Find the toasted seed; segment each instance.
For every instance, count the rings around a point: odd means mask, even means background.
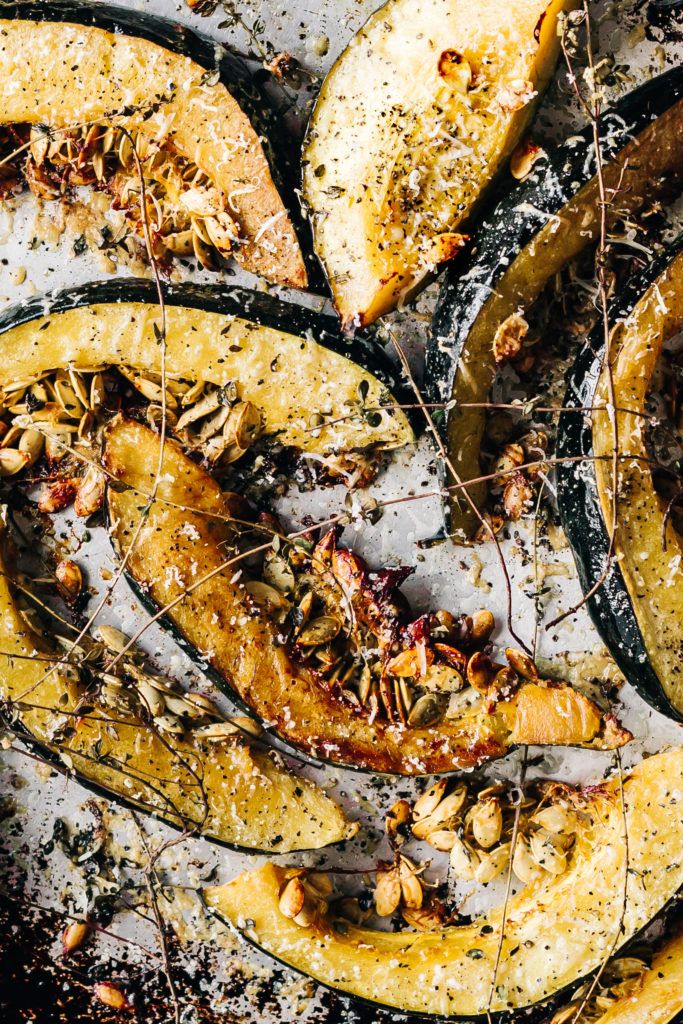
[[[505,651],[506,657],[511,668],[521,677],[528,680],[534,680],[538,679],[539,674],[535,663],[531,657],[523,651],[508,647]]]
[[[571,835],[576,832],[578,824],[576,814],[572,811],[557,804],[553,804],[542,809],[531,816],[531,822],[540,826],[551,832],[566,835]]]
[[[153,719],[154,725],[160,730],[169,734],[179,736],[183,735],[184,731],[183,725],[175,716],[168,714],[164,714]]]
[[[432,650],[422,645],[406,649],[391,659],[387,664],[387,669],[392,675],[400,677],[416,677],[424,675],[428,667],[432,664],[434,657]]]
[[[426,817],[432,814],[442,799],[446,790],[448,783],[447,779],[440,779],[431,786],[418,798],[413,807],[413,816],[415,820]]]
[[[495,620],[492,612],[486,609],[482,609],[473,614],[472,619],[471,639],[478,644],[485,643],[491,635],[495,627]]]
[[[385,830],[388,835],[396,836],[399,826],[406,824],[410,820],[411,814],[411,809],[409,803],[405,800],[400,800],[392,805],[385,819]]]
[[[463,881],[470,881],[474,880],[477,869],[480,863],[480,857],[470,844],[456,835],[455,840],[450,852],[450,864],[456,876]]]
[[[93,991],[96,998],[103,1004],[113,1009],[132,1011],[133,1007],[122,988],[114,983],[109,981],[99,981],[95,983]]]
[[[514,873],[520,881],[526,885],[532,883],[544,873],[532,855],[527,837],[523,835],[518,835],[513,855],[512,868]]]
[[[387,870],[377,872],[374,899],[377,914],[381,917],[391,916],[399,906],[401,899],[401,882],[398,869],[394,866]]]
[[[106,624],[102,624],[97,626],[94,632],[95,638],[101,641],[108,648],[116,653],[122,653],[130,639],[123,632],[115,627]]]
[[[329,897],[332,893],[334,888],[333,882],[329,874],[325,872],[314,872],[308,873],[305,877],[305,886],[310,886],[315,894],[325,899]]]
[[[408,725],[416,728],[425,727],[433,724],[442,718],[445,710],[444,705],[435,694],[427,693],[419,697],[413,705],[408,716]]]
[[[79,484],[74,503],[74,511],[78,516],[86,517],[100,510],[104,503],[106,480],[104,473],[94,466],[89,466]]]
[[[141,679],[136,682],[136,688],[145,706],[154,719],[156,719],[164,715],[166,708],[166,702],[164,698],[155,687],[145,680]]]
[[[250,581],[245,584],[246,590],[254,600],[272,614],[280,612],[287,612],[290,607],[290,602],[275,588],[261,581]]]
[[[464,684],[464,679],[460,671],[448,665],[439,663],[431,665],[426,674],[420,681],[420,685],[424,688],[445,694],[457,692],[463,688]]]
[[[80,568],[76,563],[69,559],[63,559],[57,565],[55,571],[55,575],[67,600],[71,602],[76,600],[79,596],[83,587],[83,576]]]
[[[241,449],[248,449],[258,438],[262,430],[262,418],[260,410],[251,402],[242,402],[235,405],[230,411],[230,415],[224,430],[225,435],[234,439],[236,446]]]
[[[495,845],[499,840],[502,832],[503,818],[499,800],[495,798],[490,798],[476,803],[471,810],[469,816],[473,837],[482,848],[488,849]]]
[[[537,864],[544,869],[554,875],[562,874],[566,869],[566,853],[554,834],[544,829],[540,829],[529,837],[531,855]]]
[[[279,555],[274,554],[265,558],[263,569],[263,578],[265,582],[275,587],[286,595],[291,594],[295,586],[295,579],[294,574],[289,564],[286,559]]]
[[[438,850],[447,852],[451,850],[457,838],[457,832],[446,829],[437,829],[427,834],[425,838],[429,845]]]
[[[364,664],[360,676],[358,688],[358,693],[359,699],[362,705],[366,704],[370,695],[373,683],[373,676],[370,667],[366,664]]]
[[[43,452],[45,439],[43,434],[39,431],[34,429],[28,429],[23,431],[18,444],[19,451],[29,456],[28,460],[25,468],[29,468],[37,462]]]
[[[312,898],[308,898],[308,894],[302,909],[293,919],[296,924],[300,927],[310,927],[321,913],[324,913],[327,908],[327,904],[323,901]]]
[[[191,717],[208,717],[221,718],[221,713],[217,706],[211,699],[200,693],[195,693],[185,692],[182,698],[189,711]]]
[[[71,922],[65,928],[62,934],[62,945],[63,955],[67,956],[81,946],[88,936],[91,930],[90,925],[85,922]]]
[[[237,723],[229,720],[227,721],[216,722],[193,728],[192,734],[196,739],[203,740],[210,742],[220,742],[230,739],[234,739],[251,730],[240,728]],[[251,722],[248,718],[244,720]]]
[[[427,905],[416,909],[405,907],[402,908],[401,913],[404,920],[408,925],[418,931],[425,932],[435,931],[439,929],[443,926],[443,912],[441,912],[438,905]]]
[[[180,416],[177,425],[177,430],[183,430],[191,424],[211,414],[221,407],[221,393],[219,389],[205,395]],[[186,400],[181,403],[187,405]]]
[[[31,460],[29,453],[13,448],[0,448],[0,477],[7,477],[15,475],[28,466]]]
[[[306,898],[306,894],[303,883],[299,877],[295,877],[286,882],[279,896],[279,910],[286,918],[293,919],[303,910]]]
[[[479,692],[484,692],[492,680],[494,673],[490,658],[485,654],[480,651],[476,651],[470,658],[467,665],[467,682]]]
[[[342,623],[338,618],[331,616],[324,615],[312,620],[306,624],[296,637],[296,642],[302,646],[316,646],[328,643],[337,637],[341,629]]]
[[[401,890],[401,899],[404,905],[410,909],[418,909],[422,906],[424,894],[422,883],[416,873],[415,866],[407,858],[401,857],[399,861],[399,874]]]
[[[507,843],[498,846],[491,852],[486,854],[480,853],[480,863],[475,872],[475,880],[481,884],[486,884],[492,881],[500,875],[508,865],[510,860],[511,844]]]

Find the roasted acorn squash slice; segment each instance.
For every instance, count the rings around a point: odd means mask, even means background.
[[[395,725],[347,702],[340,684],[322,684],[307,667],[294,662],[278,638],[278,629],[250,599],[236,564],[228,565],[232,535],[227,504],[216,480],[172,442],[166,442],[156,499],[148,506],[159,463],[160,436],[136,421],[117,418],[106,432],[103,460],[107,472],[118,485],[109,487],[107,499],[113,543],[122,559],[137,538],[126,560],[126,571],[141,600],[155,612],[166,608],[165,620],[198,654],[201,664],[209,663],[217,680],[287,742],[310,755],[347,766],[389,773],[421,774],[451,771],[502,755],[517,743],[572,744],[606,748],[622,744],[630,737],[586,697],[566,685],[525,682],[511,695],[488,710],[488,698],[473,691],[474,700],[459,715],[431,728]]]
[[[591,129],[573,136],[536,165],[527,182],[504,198],[476,232],[471,261],[461,274],[454,271],[444,281],[434,318],[427,356],[427,379],[431,401],[450,403],[441,422],[452,466],[462,481],[481,477],[480,455],[486,416],[484,408],[496,371],[492,341],[499,327],[513,314],[530,306],[559,269],[598,237],[600,219],[594,159],[590,159]],[[607,212],[612,222],[680,183],[683,136],[683,69],[677,68],[655,79],[626,96],[601,118],[606,188],[616,190]],[[457,539],[470,538],[480,522],[461,492],[454,490],[447,512],[447,531]],[[486,484],[477,483],[466,490],[480,508],[486,495]],[[455,483],[448,473],[447,483]]]
[[[651,921],[683,886],[683,749],[676,748],[644,760],[624,781],[624,816],[618,778],[586,790],[582,809],[587,817],[578,835],[566,873],[533,883],[511,898],[507,911],[500,961],[493,993],[491,988],[501,931],[502,907],[470,923],[430,933],[386,933],[344,923],[336,928],[328,916],[304,928],[280,913],[278,901],[285,870],[270,863],[255,872],[245,872],[226,885],[204,891],[205,904],[252,942],[286,964],[335,989],[399,1011],[470,1019],[491,1009],[492,1013],[520,1010],[547,999],[599,967],[616,942],[619,947]],[[629,842],[624,841],[625,823]]]
[[[368,339],[356,338],[350,343],[340,336],[334,319],[247,289],[182,285],[166,287],[166,373],[221,385],[237,381],[240,399],[250,401],[262,412],[264,432],[282,444],[320,455],[362,448],[391,448],[411,442],[413,432],[391,391],[401,392],[390,361]],[[161,366],[161,347],[157,334],[160,322],[157,292],[152,281],[120,280],[92,284],[12,306],[0,314],[0,377],[3,385],[37,376],[51,369],[94,365],[123,365],[159,373]],[[370,425],[360,411],[359,393],[376,413]],[[316,429],[312,431],[310,418],[317,413]]]
[[[141,717],[112,709],[92,698],[87,682],[59,660],[63,653],[55,648],[46,634],[40,635],[22,615],[12,583],[12,570],[4,553],[0,552],[0,699],[18,733],[75,774],[82,784],[154,815],[172,825],[238,848],[280,852],[321,847],[353,836],[356,826],[347,823],[341,809],[312,783],[289,774],[265,752],[254,748],[238,734],[217,744],[186,737],[163,737]],[[7,533],[2,527],[2,546],[7,549]]]
[[[534,101],[552,75],[559,47],[558,12],[573,5],[562,0],[489,0],[485,4],[447,0],[390,0],[369,19],[326,77],[312,116],[304,148],[304,195],[312,220],[315,248],[327,274],[336,305],[346,329],[364,326],[397,305],[439,264],[455,255],[465,239],[459,232],[464,221],[510,153],[531,117]]]
[[[93,151],[101,148],[97,133],[79,136],[101,125],[100,137],[110,128],[124,127],[137,140],[146,140],[162,162],[173,156],[183,174],[192,166],[199,173],[196,183],[175,198],[171,172],[163,178],[169,196],[199,225],[199,242],[235,258],[246,269],[279,284],[306,287],[307,274],[292,221],[276,188],[262,143],[262,125],[256,131],[240,104],[255,95],[242,63],[211,40],[205,40],[176,23],[116,7],[69,2],[44,4],[5,4],[0,12],[0,77],[6,85],[0,105],[0,126],[38,126],[25,170],[48,199],[61,193],[61,181],[56,182],[47,150],[51,144],[65,139],[65,128],[78,135],[79,164],[67,171],[72,183],[81,185]],[[92,180],[104,180],[100,168],[91,174]],[[112,152],[108,149],[103,164],[108,166]],[[133,191],[139,190],[132,167]]]
[[[604,583],[589,600],[589,608],[598,628],[624,674],[651,704],[679,718],[683,718],[683,540],[666,512],[666,501],[655,491],[647,434],[650,418],[647,402],[663,344],[680,330],[683,319],[683,237],[633,280],[611,306],[610,358],[615,399],[618,466],[617,522],[614,557]],[[565,402],[567,408],[593,403],[598,407],[588,421],[567,411],[560,420],[559,458],[585,456],[587,461],[559,467],[559,500],[564,526],[574,551],[584,591],[591,591],[606,570],[609,542],[607,525],[612,523],[613,499],[612,455],[615,435],[608,406],[606,369],[601,375],[604,348],[602,335],[595,335],[580,355],[572,375]]]
[[[665,941],[654,957],[649,967],[628,991],[617,999],[594,1024],[680,1024],[683,1013],[683,934],[675,937]]]

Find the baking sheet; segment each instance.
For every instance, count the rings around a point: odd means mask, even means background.
[[[60,961],[58,937],[64,921],[47,910],[65,908],[77,917],[94,891],[104,897],[128,885],[132,900],[144,882],[145,844],[153,849],[172,835],[166,827],[96,801],[81,787],[21,753],[4,750],[1,759],[0,872],[5,890],[23,901],[4,905],[0,949],[5,959],[0,978],[0,1009],[5,1001],[5,1021],[115,1020],[105,1008],[90,1009],[92,980],[112,976],[142,978],[148,1020],[171,1020],[167,996],[159,979],[159,943],[154,927],[133,912],[117,914],[110,927],[115,934],[143,947],[100,934],[73,966]],[[221,926],[205,920],[193,891],[204,881],[224,881],[260,859],[231,853],[191,838],[165,852],[158,864],[168,898],[161,909],[181,940],[173,955],[185,1024],[200,1020],[329,1023],[345,1021],[382,1021],[393,1015],[358,1009],[282,969],[242,944]],[[343,538],[376,566],[401,562],[417,566],[405,589],[417,609],[442,607],[463,612],[490,607],[501,625],[494,639],[504,646],[505,597],[495,551],[490,545],[457,550],[447,545],[420,547],[418,542],[434,535],[440,522],[437,502],[427,497],[389,508],[374,527],[358,519]],[[294,55],[312,75],[289,112],[291,124],[302,124],[320,77],[376,5],[375,0],[314,0],[285,7],[274,0],[224,5],[204,19],[170,0],[151,0],[125,6],[174,18],[246,53],[271,45]],[[25,195],[0,209],[0,303],[7,304],[39,292],[104,277],[112,268],[90,251],[74,257],[72,231],[61,232],[58,211]],[[335,794],[362,825],[358,838],[342,849],[285,858],[289,861],[347,869],[371,868],[384,851],[381,821],[391,802],[416,791],[415,783],[378,781],[333,768],[301,769]],[[569,551],[558,542],[542,542],[535,581],[530,553],[533,541],[529,526],[516,523],[503,545],[512,580],[515,629],[528,641],[535,633],[534,591],[541,575],[545,591],[541,602],[544,621],[579,601],[580,593]],[[608,90],[610,99],[681,58],[681,43],[648,27],[648,3],[611,3],[594,6],[600,23],[599,50],[613,53],[624,80]],[[571,670],[602,669],[600,641],[583,608],[554,631],[537,630],[539,658]],[[650,709],[627,685],[621,691],[621,718],[637,737],[624,751],[625,765],[682,738],[680,727]],[[424,437],[415,450],[397,455],[367,493],[380,500],[432,490],[434,453]],[[532,772],[578,782],[600,778],[613,764],[608,752],[531,750]],[[89,827],[103,814],[107,834],[106,859],[99,853],[75,867],[53,841],[58,820]],[[412,310],[390,316],[390,321],[419,375],[423,340],[437,289],[432,285]],[[560,73],[539,114],[535,134],[547,140],[581,121]],[[288,523],[299,523],[303,515],[338,511],[346,492],[337,487],[310,495],[288,494],[280,510]],[[196,679],[196,669],[160,631],[151,629],[143,643],[161,669],[178,678]],[[105,588],[102,570],[113,569],[108,540],[100,530],[77,553],[93,588]],[[101,617],[131,633],[140,619],[140,607],[122,582]],[[486,770],[490,778],[517,778],[521,755],[517,752]],[[501,897],[496,884],[484,896],[458,891],[467,911]],[[446,864],[436,857],[426,874],[433,879],[445,878]],[[254,284],[249,275],[236,270],[228,282]],[[215,282],[217,276],[198,272],[184,277]],[[81,529],[67,514],[59,530]],[[313,297],[303,300],[320,307],[322,301]]]

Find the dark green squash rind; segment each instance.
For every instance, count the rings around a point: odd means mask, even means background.
[[[588,593],[600,578],[606,564],[609,546],[609,537],[600,504],[592,459],[593,453],[591,420],[569,409],[590,405],[600,372],[604,349],[602,329],[597,329],[579,354],[569,376],[564,401],[564,411],[558,422],[557,457],[560,461],[557,469],[558,501],[562,524],[573,552],[583,592]],[[615,661],[627,679],[646,701],[658,711],[683,722],[683,712],[675,708],[665,696],[657,676],[649,662],[648,655],[622,574],[617,563],[612,561],[609,572],[599,590],[587,602],[592,620]],[[632,277],[610,307],[609,315],[611,325],[628,316],[644,293],[658,278],[672,259],[683,250],[683,234],[640,273]],[[562,464],[562,458],[585,458],[585,462]]]
[[[447,271],[443,278],[427,347],[425,380],[428,402],[446,403],[451,400],[459,365],[471,332],[489,296],[516,257],[536,235],[595,175],[595,159],[591,159],[592,131],[590,127],[576,134],[538,161],[527,181],[504,196],[479,227],[473,239],[469,261]],[[605,161],[615,157],[631,139],[644,130],[649,124],[683,98],[683,66],[658,76],[624,97],[601,117],[602,156]],[[457,409],[436,412],[436,418],[445,441],[451,419],[458,416]],[[444,506],[444,536],[450,532],[450,511],[446,500]],[[448,474],[442,469],[442,481],[447,482]]]

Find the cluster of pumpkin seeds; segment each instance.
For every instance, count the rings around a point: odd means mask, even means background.
[[[98,698],[107,706],[126,712],[143,712],[157,730],[169,736],[182,737],[189,732],[196,741],[218,743],[237,736],[256,737],[260,734],[260,726],[247,716],[226,717],[212,700],[203,694],[185,691],[174,681],[148,670],[143,652],[135,646],[128,648],[129,639],[124,633],[112,626],[102,625],[95,630],[95,639],[103,648],[103,667],[99,674]],[[118,672],[107,671],[107,662],[112,654],[116,656],[124,655],[116,666]]]
[[[91,366],[77,371],[70,367],[3,385],[0,391],[0,476],[11,476],[34,465],[44,453],[52,464],[61,461],[67,454],[68,448],[79,442],[89,443],[105,400],[105,379],[103,366]]]
[[[323,872],[315,872],[300,868],[291,868],[286,871],[285,879],[279,892],[279,908],[284,917],[293,920],[299,927],[308,928],[327,914],[333,890],[333,885],[329,875]]]
[[[117,386],[113,367],[95,366],[52,370],[28,379],[11,382],[0,389],[0,477],[9,477],[31,468],[44,454],[54,475],[44,486],[39,502],[40,511],[56,512],[74,503],[77,516],[87,516],[101,509],[104,500],[105,476],[91,461],[84,470],[78,453],[94,461],[95,436],[106,414],[105,404],[108,390]],[[115,369],[147,402],[146,419],[157,430],[162,420],[165,397],[167,427],[188,451],[196,452],[213,465],[227,465],[239,460],[262,434],[261,412],[251,402],[238,400],[236,384],[229,383],[222,387],[203,381],[191,381],[168,376],[163,387],[160,374],[121,365]],[[54,473],[60,463],[64,463],[62,472]]]
[[[167,140],[158,141],[140,132],[130,133],[114,125],[88,125],[69,131],[51,130],[41,125],[31,128],[30,146],[24,172],[29,188],[42,199],[51,200],[64,196],[71,187],[96,184],[105,185],[114,196],[116,207],[125,211],[135,233],[142,234],[141,185],[137,157],[141,165],[147,204],[145,213],[157,259],[169,255],[194,256],[205,269],[217,269],[219,256],[230,254],[239,242],[239,228],[230,206],[231,197],[223,195],[194,163],[177,153]],[[245,185],[241,191],[252,190],[253,186]]]
[[[326,537],[314,548],[302,540],[295,544],[281,544],[277,539],[261,565],[257,578],[245,584],[249,594],[282,626],[296,658],[329,683],[339,685],[345,699],[356,708],[416,728],[432,725],[446,717],[458,715],[484,691],[502,682],[502,670],[508,687],[512,680],[512,668],[493,663],[483,652],[496,623],[488,609],[458,619],[443,609],[431,616],[430,643],[396,644],[394,623],[378,621],[390,602],[384,601],[381,608],[358,581],[367,569],[359,556],[343,548],[326,549]],[[524,663],[521,674],[537,674],[533,665]],[[509,652],[509,656],[523,658],[521,652]]]
[[[167,375],[163,383],[160,373],[122,366],[118,370],[149,403],[146,414],[149,424],[156,429],[160,426],[163,415],[164,392],[167,428],[182,443],[186,450],[198,453],[212,465],[228,465],[240,459],[262,434],[263,424],[260,411],[252,402],[239,400],[236,383],[232,382],[220,386],[204,381],[192,381]]]
[[[449,853],[451,870],[457,879],[487,884],[507,870],[511,861],[513,873],[525,885],[545,876],[563,874],[567,867],[569,854],[580,824],[580,815],[572,799],[573,791],[565,785],[543,786],[524,795],[518,808],[505,785],[498,784],[476,789],[463,783],[449,784],[449,780],[441,779],[420,796],[412,808],[404,800],[393,806],[385,824],[390,835],[397,835],[401,825],[408,827],[415,838],[425,842],[437,850]],[[519,816],[518,832],[513,851],[512,838],[517,812]]]
[[[579,1011],[582,1024],[596,1024],[617,1000],[626,998],[640,990],[643,974],[650,968],[647,960],[634,956],[615,958],[609,962],[600,977],[598,985],[594,988],[590,982],[583,985],[574,993],[571,1001],[556,1011],[548,1024],[571,1024]]]
[[[513,440],[513,419],[506,411],[496,411],[487,421],[487,441],[495,450],[491,463],[490,471],[494,475],[490,487],[492,510],[486,517],[495,533],[499,532],[507,521],[517,521],[531,509],[537,485],[547,468],[545,460],[550,440],[544,431],[532,429]],[[490,535],[486,527],[481,526],[475,539],[485,542]]]

